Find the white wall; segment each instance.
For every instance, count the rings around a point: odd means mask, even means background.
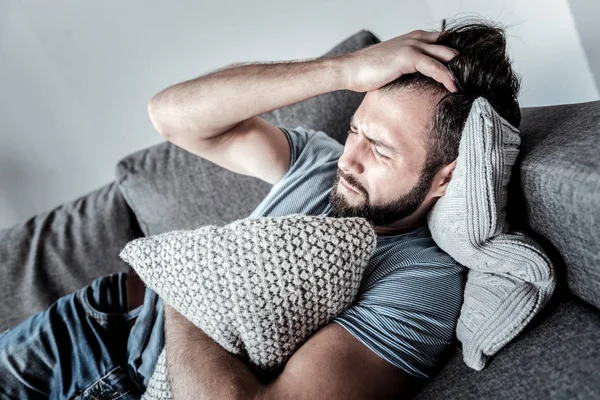
[[[360,29],[369,29],[383,41],[417,28],[436,28],[441,18],[467,11],[474,11],[510,24],[521,23],[509,29],[509,40],[516,67],[523,77],[522,106],[567,103],[598,99],[598,93],[575,28],[566,0],[520,1],[474,1],[411,0],[333,1],[306,0],[299,2],[268,0],[249,2],[237,0],[207,2],[189,1],[166,2],[154,0],[83,2],[72,0],[0,0],[0,190],[0,229],[79,197],[113,180],[115,167],[119,160],[129,153],[164,140],[153,128],[146,114],[146,103],[155,93],[172,84],[195,77],[227,64],[240,61],[279,60],[305,58],[318,56]]]
[[[597,44],[600,37],[600,26],[599,22],[600,12],[600,1],[596,0],[569,0],[568,2],[584,49],[587,57],[590,68],[596,82],[596,88],[600,89],[600,46]]]

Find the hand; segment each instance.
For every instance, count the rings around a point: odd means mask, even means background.
[[[375,90],[405,74],[419,72],[441,83],[451,92],[456,92],[457,89],[448,69],[444,64],[451,60],[458,54],[457,50],[446,46],[434,44],[441,32],[435,31],[429,31],[417,30],[351,53],[347,53],[340,56],[340,61],[344,64],[342,68],[345,76],[347,89],[358,92],[363,92]]]

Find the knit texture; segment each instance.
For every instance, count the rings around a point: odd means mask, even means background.
[[[510,232],[506,220],[507,186],[510,179],[512,167],[519,153],[520,138],[519,131],[498,114],[484,98],[480,97],[474,101],[462,133],[456,166],[444,196],[438,200],[428,215],[428,223],[433,239],[439,247],[460,263],[469,268],[462,307],[456,330],[457,338],[462,342],[464,363],[476,370],[481,370],[485,367],[488,357],[493,355],[514,338],[547,303],[555,289],[556,279],[551,261],[540,245],[520,232]]]
[[[370,224],[364,218],[338,218],[295,214],[287,216],[237,220],[223,227],[209,225],[193,230],[177,230],[129,241],[118,256],[130,264],[147,286],[154,290],[162,300],[174,308],[227,350],[243,359],[259,370],[266,371],[281,367],[304,341],[320,327],[326,324],[354,301],[362,279],[363,272],[376,247],[376,236]],[[142,399],[171,399],[171,394],[167,378],[166,353],[164,348]]]

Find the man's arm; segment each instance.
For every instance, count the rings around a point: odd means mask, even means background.
[[[354,52],[299,61],[235,64],[196,78],[170,86],[154,96],[148,104],[148,111],[154,125],[163,136],[181,135],[198,139],[208,139],[219,135],[245,120],[287,105],[296,103],[329,92],[343,89],[364,92],[377,89],[405,74],[420,72],[442,83],[451,91],[456,91],[456,87],[447,68],[444,64],[457,55],[457,51],[448,47],[435,44],[440,32],[430,32],[417,30]]]
[[[165,343],[167,359],[168,377],[174,399],[254,399],[259,392],[260,386],[258,381],[241,360],[227,351],[197,327],[171,307],[165,303]]]
[[[395,399],[414,390],[416,382],[413,377],[381,358],[356,339],[341,326],[335,323],[331,323],[320,329],[303,344],[287,362],[282,372],[270,383],[262,385],[245,364],[238,358],[228,352],[171,307],[165,304],[165,332],[168,372],[173,399],[240,399],[257,400],[292,399]]]
[[[148,105],[149,115],[156,129],[165,137],[183,136],[190,138],[205,140],[218,136],[251,117],[328,92],[344,89],[346,84],[342,69],[344,65],[335,57],[323,57],[301,61],[293,60],[285,62],[255,63],[244,63],[231,65],[191,80],[176,84],[161,91],[152,98]]]

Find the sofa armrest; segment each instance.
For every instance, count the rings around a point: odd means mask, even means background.
[[[127,242],[143,235],[133,213],[123,198],[116,182],[112,182],[71,202],[61,205],[50,211],[41,213],[13,226],[0,231],[0,333],[30,316],[48,307],[60,297],[86,285],[98,277],[121,271],[128,271],[130,267],[117,256]]]

